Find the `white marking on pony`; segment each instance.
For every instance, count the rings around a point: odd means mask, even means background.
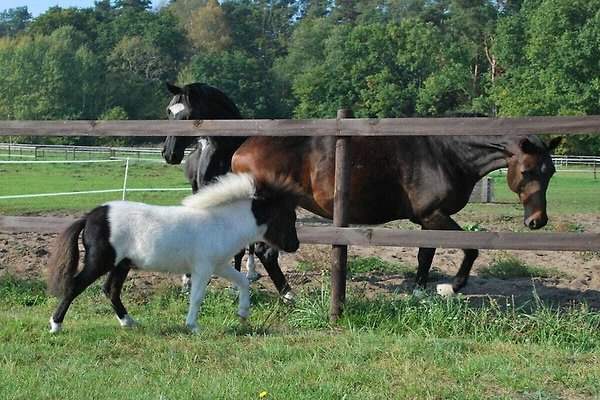
[[[61,323],[58,323],[54,322],[53,317],[51,317],[49,323],[50,321],[50,324],[51,328],[49,332],[52,334],[55,334],[60,332],[61,330]]]
[[[436,291],[439,296],[446,298],[455,297],[456,293],[453,288],[451,284],[438,284],[436,287]]]
[[[137,324],[137,321],[136,321],[127,314],[125,314],[123,318],[119,318],[117,317],[121,326],[124,327],[129,327],[133,326]]]
[[[169,107],[169,109],[174,116],[176,116],[180,113],[185,110],[185,106],[181,103],[177,103]]]

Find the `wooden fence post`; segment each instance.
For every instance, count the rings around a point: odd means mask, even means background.
[[[333,225],[337,227],[348,227],[348,212],[351,166],[351,151],[350,147],[351,137],[347,136],[337,136],[336,141],[335,166],[334,204],[333,221]],[[331,283],[329,317],[331,322],[334,324],[342,313],[345,300],[346,284],[347,258],[348,245],[332,245]],[[353,112],[348,109],[340,109],[337,113],[337,119],[353,118]]]

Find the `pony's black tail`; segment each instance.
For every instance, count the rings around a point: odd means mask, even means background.
[[[47,266],[47,286],[49,293],[58,297],[63,297],[73,287],[74,281],[74,277],[77,272],[79,261],[79,249],[78,242],[79,236],[85,225],[87,219],[83,218],[76,221],[61,233],[59,235],[54,242],[50,257]]]

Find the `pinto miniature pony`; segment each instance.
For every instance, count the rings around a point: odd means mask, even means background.
[[[239,287],[239,305],[238,314],[243,321],[248,317],[250,304],[248,279],[229,265],[229,260],[242,248],[251,242],[265,241],[287,252],[295,252],[299,246],[295,227],[298,193],[292,184],[278,180],[256,181],[248,174],[227,174],[198,194],[186,197],[180,206],[155,206],[139,203],[120,201],[110,202],[94,209],[83,218],[76,221],[57,237],[48,266],[48,290],[63,299],[50,319],[51,333],[59,332],[66,313],[72,301],[88,286],[101,276],[109,273],[103,288],[122,326],[129,326],[136,323],[128,314],[120,298],[120,293],[129,270],[133,268],[153,271],[191,274],[192,287],[186,324],[193,332],[197,332],[198,311],[204,297],[206,288],[213,274],[225,278]],[[78,272],[79,253],[77,240],[83,230],[84,268]]]
[[[201,187],[206,185],[198,175],[198,171],[204,171],[201,165],[201,159],[202,153],[208,145],[208,140],[202,137],[197,140],[197,147],[189,154],[184,166],[184,173],[192,188],[192,193],[197,193]],[[256,269],[256,265],[254,257],[254,244],[250,244],[248,247],[248,256],[246,264],[246,277],[251,281],[255,281],[260,277]],[[241,271],[241,264],[246,251],[244,247],[234,258],[234,267],[237,271]],[[190,284],[191,284],[189,275],[182,275],[181,279],[184,287],[189,288]]]

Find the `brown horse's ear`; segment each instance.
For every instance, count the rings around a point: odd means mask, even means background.
[[[556,149],[560,144],[562,140],[562,137],[555,137],[547,142],[546,144],[550,152]]]
[[[522,138],[519,143],[519,147],[524,153],[529,154],[534,154],[537,152],[539,152],[539,148],[528,138]]]
[[[179,87],[168,82],[166,82],[166,86],[169,92],[174,95],[178,95],[182,93],[182,88]]]

